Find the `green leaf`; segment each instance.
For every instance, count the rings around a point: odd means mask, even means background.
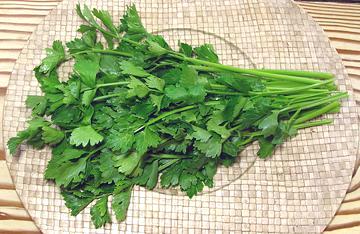
[[[91,24],[93,26],[100,27],[93,16],[90,9],[85,5],[83,6],[83,10],[81,10],[80,4],[77,4],[76,7],[76,11],[79,16],[84,20]]]
[[[235,73],[223,72],[216,78],[216,82],[228,86],[228,87],[243,93],[247,93],[250,91],[258,91],[262,89],[263,85],[260,79],[253,77],[248,78],[250,77],[240,75]]]
[[[185,64],[182,64],[180,67],[182,72],[181,75],[180,79],[179,84],[183,87],[189,88],[197,84],[198,79],[198,75],[196,70],[193,68]]]
[[[137,66],[131,62],[129,61],[123,60],[125,61],[120,62],[120,68],[122,69],[122,73],[126,75],[131,75],[139,77],[146,77],[150,75],[150,74],[145,71],[142,67]]]
[[[165,88],[165,95],[170,98],[173,102],[184,102],[188,104],[198,103],[199,102],[203,102],[206,96],[206,92],[203,84],[199,82],[199,78],[197,73],[195,69],[185,64],[180,64],[181,71],[174,70],[169,74],[162,78],[167,81],[168,76],[172,75],[181,76],[171,81],[177,83],[174,85],[167,85]]]
[[[85,106],[89,106],[94,98],[97,91],[97,89],[92,89],[88,90],[83,93],[82,100],[82,104]]]
[[[71,160],[77,159],[87,153],[87,151],[70,148],[65,148],[64,151],[57,154],[54,152],[55,148],[54,147],[52,158],[48,163],[47,167],[45,171],[45,178],[48,179],[54,179],[58,176],[60,167],[63,163],[67,163]],[[66,143],[64,147],[69,147]],[[61,144],[57,146],[60,146],[64,143],[61,143]]]
[[[174,68],[165,72],[161,77],[164,81],[168,88],[169,85],[175,85],[179,80],[181,76],[182,71],[178,68]]]
[[[76,97],[73,96],[74,90],[71,90],[72,87],[70,85],[70,84],[66,86],[60,86],[57,88],[63,92],[62,102],[63,104],[67,104],[67,105],[76,103],[77,101]]]
[[[81,124],[86,125],[90,125],[92,121],[92,117],[93,117],[95,111],[93,107],[93,106],[90,105],[84,110],[82,119]]]
[[[182,87],[177,87],[173,85],[168,85],[170,86],[166,86],[165,91],[165,95],[172,100],[176,102],[179,101],[183,100],[187,97],[188,93],[186,89]]]
[[[127,211],[130,203],[131,193],[131,188],[124,190],[113,195],[112,207],[115,213],[116,218],[118,221],[122,221],[125,220]]]
[[[263,98],[261,97],[254,100],[250,101],[247,102],[244,108],[244,110],[239,117],[239,122],[241,123],[242,129],[244,129],[249,127],[257,121],[266,115],[271,111],[271,100],[267,98]]]
[[[160,91],[163,91],[164,90],[165,82],[164,80],[154,76],[149,76],[149,77],[145,79],[145,81],[146,85],[150,88],[156,89]]]
[[[157,159],[150,164],[146,165],[141,176],[139,177],[138,184],[144,186],[144,184],[146,188],[152,190],[156,185],[158,181],[159,169],[159,162]]]
[[[193,49],[192,51],[192,46],[188,44],[184,43],[179,43],[179,52],[183,54],[188,57],[192,57]]]
[[[70,53],[71,54],[73,54],[83,51],[89,50],[94,47],[95,47],[96,39],[96,32],[95,27],[90,26],[86,25],[81,25],[78,31],[82,33],[83,34],[80,40],[78,37],[71,41],[66,43],[66,45]]]
[[[202,142],[207,142],[212,135],[211,134],[211,133],[206,130],[196,126],[192,125],[192,129],[195,131],[190,135],[193,137],[197,140],[198,140]]]
[[[270,142],[264,138],[260,138],[259,141],[260,148],[257,154],[260,158],[266,158],[272,155],[273,152],[275,148],[275,145],[274,145]]]
[[[213,178],[215,176],[217,169],[217,165],[215,161],[210,161],[205,165],[204,170],[205,168],[205,172],[208,178]]]
[[[151,54],[152,55],[156,56],[160,56],[169,52],[171,49],[170,47],[165,40],[161,35],[156,35],[148,34],[146,40],[147,45],[148,43],[148,49]]]
[[[63,107],[64,107],[64,103],[63,101],[64,97],[63,93],[45,93],[45,96],[48,102],[48,107],[45,113],[46,115],[50,115],[52,114]],[[53,119],[53,116],[52,117]]]
[[[226,141],[223,145],[223,153],[224,153],[232,157],[237,157],[239,152],[242,149],[240,148],[235,144],[229,141]]]
[[[66,43],[66,45],[70,54],[74,54],[89,49],[89,46],[82,40],[84,39],[75,38],[75,39],[71,41]]]
[[[155,160],[151,165],[149,169],[147,170],[150,170],[149,177],[149,178],[146,184],[146,188],[152,190],[156,185],[158,181],[159,169],[158,160]]]
[[[136,138],[136,144],[135,142],[137,152],[139,152],[139,154],[142,154],[146,152],[151,147],[156,147],[160,143],[161,139],[157,133],[150,127],[146,127],[143,131],[139,133],[135,136]]]
[[[188,91],[189,97],[188,95],[187,102],[188,103],[190,104],[195,103],[199,103],[204,101],[206,94],[205,88],[202,86],[198,84],[194,86],[189,88]]]
[[[278,127],[275,132],[274,136],[271,142],[272,144],[277,145],[281,144],[289,137],[293,136],[297,134],[297,130],[290,122],[290,124],[288,123],[284,124],[284,122],[279,122]]]
[[[45,126],[43,127],[42,128],[43,131],[42,136],[42,140],[47,144],[56,144],[62,141],[65,136],[65,134],[61,131],[57,129],[46,126]]]
[[[109,55],[102,55],[100,61],[100,70],[104,73],[110,76],[118,78],[121,74],[121,71],[119,63],[119,58],[115,56]]]
[[[161,175],[160,179],[161,179],[160,183],[161,183],[162,188],[166,188],[173,187],[178,185],[179,181],[180,174],[182,170],[181,166],[178,165],[180,164],[175,164],[175,165],[164,171]]]
[[[199,59],[209,61],[214,63],[218,63],[219,61],[219,59],[212,45],[210,44],[204,44],[204,45],[194,48],[194,51],[197,56]]]
[[[27,107],[32,109],[33,114],[41,116],[44,115],[47,105],[47,100],[45,96],[35,96],[29,95],[26,100],[26,105]]]
[[[206,142],[195,141],[195,147],[203,153],[204,153],[206,157],[213,158],[220,156],[222,149],[222,144],[220,136],[214,135]]]
[[[93,129],[91,125],[87,125],[89,126],[82,126],[74,129],[71,134],[70,139],[70,144],[77,146],[83,145],[82,146],[84,147],[88,145],[94,146],[95,145],[99,143],[103,140],[103,136],[101,135]]]
[[[111,222],[111,219],[110,214],[109,214],[107,205],[108,201],[108,197],[106,196],[101,198],[96,202],[96,204],[91,207],[90,211],[91,219],[97,229],[98,228],[103,226],[107,223]]]
[[[108,31],[100,26],[96,21],[90,9],[85,5],[84,6],[82,11],[79,4],[77,4],[76,10],[78,15],[84,20],[86,21],[92,26],[100,31],[103,35],[108,44],[109,48],[113,49],[113,39],[118,36]],[[105,25],[106,26],[110,26],[109,23],[109,17],[111,21],[110,15],[106,15],[105,11],[101,11],[103,12],[101,13],[96,10],[94,10],[96,15]]]
[[[108,30],[116,35],[117,34],[117,30],[108,11],[102,10],[93,9],[92,13],[93,13],[94,16],[101,20],[102,23],[106,26]]]
[[[116,183],[121,180],[125,179],[125,176],[119,172],[117,168],[115,166],[115,162],[113,159],[113,154],[112,152],[108,150],[104,150],[97,158],[97,162],[99,163],[99,170],[101,174],[101,183],[105,183],[109,184]]]
[[[65,50],[61,42],[57,40],[53,42],[52,47],[53,48],[47,48],[46,51],[47,56],[44,58],[39,66],[39,72],[44,73],[48,73],[55,69],[60,63],[64,61],[65,57]]]
[[[119,31],[122,32],[126,32],[126,33],[131,35],[138,34],[142,35],[147,33],[144,27],[141,22],[139,15],[135,6],[136,5],[129,5],[131,6],[127,6],[127,9],[123,17],[120,21],[121,21],[121,25],[119,27]]]
[[[130,82],[128,85],[129,89],[127,96],[130,97],[134,97],[136,96],[140,98],[146,97],[149,92],[149,89],[143,82],[138,79],[134,78],[136,77],[131,77]]]
[[[26,140],[27,136],[23,135],[25,134],[21,134],[17,133],[19,134],[15,137],[10,138],[7,143],[7,146],[11,155],[15,155],[16,152],[18,147],[22,144],[23,141]]]
[[[211,116],[213,117],[206,123],[207,129],[208,131],[212,131],[220,135],[221,135],[222,138],[227,139],[231,134],[230,130],[225,127],[226,126],[221,125],[224,120],[223,119],[221,113],[215,113]]]
[[[42,127],[47,126],[50,124],[42,118],[40,117],[34,117],[34,118],[28,121],[28,125],[27,129],[18,132],[16,136],[9,139],[7,143],[8,148],[10,152],[13,156],[16,152],[16,151],[20,144],[26,140],[28,141],[28,143],[38,148],[42,147],[44,143],[41,139],[41,133]],[[38,145],[34,144],[38,143]]]
[[[87,163],[87,159],[88,158],[84,157],[75,162],[72,162],[68,161],[61,164],[58,167],[50,169],[47,170],[47,174],[50,176],[54,175],[53,178],[58,186],[62,186],[66,187],[72,182],[78,182],[81,180],[80,173],[84,173],[86,168]]]
[[[260,128],[258,129],[262,129],[261,134],[265,136],[263,137],[267,137],[271,135],[275,134],[276,130],[278,126],[278,118],[279,112],[277,111],[275,111],[261,121],[258,127]]]
[[[238,116],[245,105],[247,101],[247,98],[241,96],[237,96],[235,97],[231,97],[227,103],[223,112],[223,119],[226,121],[232,121]]]
[[[197,114],[198,114],[197,110],[187,110],[189,111],[184,111],[180,113],[181,119],[183,119],[185,122],[190,123],[196,123],[197,121]]]
[[[35,77],[38,81],[40,85],[41,90],[45,93],[47,94],[52,93],[58,93],[59,91],[57,88],[58,85],[60,85],[60,81],[59,81],[56,69],[55,69],[51,71],[47,74],[42,74],[44,73],[40,72],[40,67],[38,66],[34,68]]]
[[[78,56],[75,58],[74,71],[79,75],[82,82],[89,87],[94,88],[96,84],[96,76],[99,71],[99,64],[100,58],[98,55],[94,54],[87,54],[86,56],[82,55],[83,56]]]
[[[157,112],[159,112],[161,109],[161,104],[164,96],[163,95],[157,96],[159,95],[150,94],[150,98],[153,105],[157,108]]]
[[[190,188],[192,185],[196,185],[197,184],[197,180],[196,176],[191,174],[186,173],[182,173],[184,174],[181,174],[179,182],[180,186],[182,190],[186,190]]]
[[[56,109],[56,110],[51,117],[53,123],[61,127],[66,127],[71,123],[73,124],[78,122],[80,120],[81,116],[81,112],[77,106],[63,106],[61,107]]]
[[[145,120],[147,120],[151,114],[152,113],[153,113],[155,109],[154,106],[151,101],[147,100],[146,102],[139,103],[135,105],[131,108],[131,111],[135,113],[135,115]]]
[[[150,40],[151,39],[147,39],[146,42],[148,45],[148,49],[151,54],[155,56],[160,56],[164,54],[168,53],[168,50],[162,47],[158,42]]]
[[[78,99],[79,98],[81,85],[79,78],[76,76],[71,76],[69,80],[67,82],[68,86],[68,90],[69,94],[70,94],[76,99]]]
[[[86,32],[90,31],[94,31],[95,29],[93,26],[89,25],[81,24],[78,29],[77,32],[79,32],[83,34]],[[80,6],[77,5],[76,8],[77,11],[79,6],[80,8]]]
[[[133,133],[131,132],[120,132],[113,129],[112,130],[111,128],[110,133],[107,137],[106,143],[107,147],[111,148],[114,151],[119,151],[122,153],[127,153],[132,147],[135,141],[135,138]]]
[[[63,197],[65,201],[65,205],[71,210],[71,215],[74,216],[78,215],[81,211],[91,203],[94,199],[94,197],[84,196],[77,196],[73,193],[69,191],[63,189],[61,192],[61,194]]]
[[[115,162],[115,167],[117,167],[119,172],[120,172],[126,175],[130,175],[135,169],[138,165],[143,155],[137,152],[133,152],[129,154],[123,154],[119,156],[114,156],[113,159]]]
[[[92,28],[83,33],[82,38],[83,43],[89,47],[95,47],[96,39],[96,32],[94,28]]]

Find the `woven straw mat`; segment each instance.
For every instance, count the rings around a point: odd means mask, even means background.
[[[17,190],[25,206],[43,233],[199,233],[320,233],[330,221],[340,204],[350,182],[357,151],[358,125],[354,101],[351,98],[343,102],[340,114],[330,116],[335,119],[334,124],[302,130],[299,135],[289,140],[277,150],[274,156],[266,160],[256,159],[255,153],[258,146],[252,146],[241,154],[237,163],[229,168],[221,168],[216,176],[216,187],[205,191],[191,200],[176,190],[165,191],[160,189],[149,191],[138,187],[134,189],[126,221],[118,223],[113,216],[113,224],[108,224],[103,228],[97,229],[91,224],[90,209],[86,209],[76,217],[71,216],[54,184],[43,179],[44,170],[51,156],[49,148],[39,151],[22,145],[20,155],[16,157],[6,157]],[[235,66],[280,69],[296,69],[326,71],[336,74],[339,89],[351,93],[351,86],[340,59],[324,34],[314,21],[290,1],[282,0],[148,0],[135,2],[147,30],[164,35],[174,48],[179,40],[194,44],[213,43],[223,62]],[[4,121],[4,142],[24,128],[26,119],[30,116],[30,110],[25,107],[26,96],[41,93],[32,71],[45,55],[44,48],[50,47],[53,40],[69,41],[77,35],[76,29],[81,22],[74,9],[77,1],[65,0],[47,16],[32,35],[16,63],[7,92]],[[117,23],[130,1],[111,1],[93,0],[86,2],[89,6],[109,10]],[[62,74],[69,72],[69,65],[60,69]]]

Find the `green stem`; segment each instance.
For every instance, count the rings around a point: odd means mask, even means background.
[[[261,131],[255,131],[257,132],[252,132],[248,134],[243,135],[245,136],[249,136],[248,137],[245,141],[240,144],[242,145],[246,145],[254,141],[256,138],[257,137],[262,135]]]
[[[302,93],[326,93],[330,92],[329,89],[310,89],[312,88],[304,90],[303,89]],[[277,92],[281,91],[282,93],[282,91],[286,92],[290,91],[296,88],[266,88],[270,91],[268,92]]]
[[[102,33],[115,38],[119,39],[119,35],[114,34],[98,26],[94,25],[89,22],[88,23],[93,26],[94,26]]]
[[[133,55],[129,53],[120,51],[112,50],[96,49],[92,49],[92,51],[96,53],[111,54],[123,56],[128,57],[132,57]]]
[[[91,50],[86,50],[78,52],[71,54],[67,57],[66,56],[65,60],[69,60],[71,58],[75,55],[77,55],[89,53],[95,53],[110,54],[123,56],[128,57],[132,57],[133,55],[129,53],[125,52],[117,51],[113,50],[95,49],[89,49]]]
[[[330,90],[328,94],[322,93],[311,95],[306,96],[306,95],[301,96],[294,98],[292,96],[288,96],[286,97],[290,99],[289,104],[289,105],[294,104],[308,102],[319,100],[319,99],[327,97],[331,92],[330,93]]]
[[[152,119],[151,119],[146,123],[134,131],[135,134],[142,130],[146,127],[151,125],[161,120],[162,119],[174,114],[189,110],[193,109],[197,107],[197,105],[188,105],[190,106],[186,106],[176,109],[174,109],[170,111],[164,112],[156,117]],[[210,101],[203,104],[208,105],[214,105],[219,104],[219,101]]]
[[[152,72],[154,70],[164,66],[177,66],[173,63],[169,63],[171,62],[167,63],[161,63],[155,66],[148,69],[147,70],[148,72]]]
[[[248,70],[258,71],[275,74],[287,75],[290,76],[303,77],[328,80],[326,79],[333,79],[333,74],[324,72],[300,71],[302,70],[282,70],[262,69],[250,69]],[[222,71],[221,70],[221,69],[199,65],[191,65],[191,67],[199,71],[216,72]]]
[[[280,70],[266,69],[262,69],[260,70],[269,73],[280,74],[294,76],[304,77],[322,79],[333,79],[333,74],[324,72],[314,72],[310,71],[292,70]]]
[[[191,67],[198,71],[214,72],[219,72],[223,70],[215,68],[214,67],[210,67],[199,65],[190,65],[190,67]]]
[[[298,109],[299,108],[303,109],[303,110],[329,103],[330,102],[336,101],[342,98],[348,97],[348,94],[344,92],[345,93],[339,93],[335,95],[317,100],[309,102],[304,102],[294,104],[289,106],[285,108],[280,110],[280,112],[284,112]]]
[[[177,113],[192,109],[196,108],[196,105],[190,105],[180,108],[176,109],[166,112],[165,112],[154,118],[149,120],[149,121],[134,131],[134,133],[136,133],[142,130],[146,127],[151,125],[166,117],[171,115]]]
[[[300,108],[298,109],[297,109],[295,113],[291,116],[288,122],[289,126],[292,126],[294,123],[296,119],[300,113],[302,109]]]
[[[161,172],[162,171],[173,164],[179,161],[181,159],[174,159],[170,160],[164,164],[163,164],[160,166],[159,166],[158,170]]]
[[[206,90],[207,93],[211,94],[224,95],[237,96],[242,95],[242,93],[234,92],[221,91],[213,90]]]
[[[228,90],[228,87],[224,85],[211,83],[208,83],[207,86],[208,88],[213,89]]]
[[[182,155],[168,154],[151,154],[150,156],[154,158],[163,159],[183,159],[190,158],[190,157],[186,155]]]
[[[294,125],[295,128],[297,129],[301,129],[311,127],[324,125],[331,124],[333,121],[329,119],[325,119],[323,120],[322,120],[310,122],[299,124]]]
[[[249,74],[254,75],[261,78],[266,78],[278,80],[284,80],[297,82],[309,84],[314,84],[322,82],[318,80],[305,77],[301,77],[285,75],[279,74],[269,73],[257,70],[249,69],[244,69],[231,66],[211,62],[193,58],[187,57],[179,53],[171,51],[169,51],[169,55],[175,58],[185,61],[200,65],[205,65],[210,67],[217,68],[222,70],[234,72],[244,74]]]
[[[121,81],[119,82],[105,83],[96,85],[97,88],[104,87],[113,86],[122,85],[126,85],[130,83],[126,81]]]
[[[295,124],[300,124],[324,114],[334,109],[334,108],[338,108],[340,105],[341,104],[337,101],[335,102],[333,102],[323,107],[322,108],[307,112],[306,114],[299,118],[294,121]]]
[[[330,91],[326,92],[328,93],[319,93],[305,94],[289,95],[288,94],[287,98],[291,98],[293,102],[294,101],[301,100],[307,98],[318,98],[319,100],[319,96],[325,96],[323,95],[332,93],[335,94],[334,92]]]
[[[302,129],[312,127],[324,125],[331,124],[333,121],[329,119],[326,119],[322,120],[316,121],[304,123],[294,125],[294,128],[298,129]],[[255,140],[256,140],[256,137],[261,136],[261,131],[255,131],[257,132],[252,132],[246,135],[245,133],[244,136],[250,136],[240,145],[246,145],[250,143]]]
[[[122,38],[119,39],[126,42],[127,42],[136,46],[140,46],[143,44],[140,43],[127,38],[122,37]]]
[[[124,95],[124,93],[114,93],[110,94],[97,97],[93,99],[94,102],[103,100],[108,98],[120,96]]]
[[[266,95],[283,94],[295,93],[306,90],[310,90],[310,89],[314,88],[328,84],[332,82],[332,80],[328,80],[330,81],[321,82],[323,83],[318,83],[310,85],[297,88],[292,88],[285,90],[274,91],[266,92],[259,92],[256,94],[263,95],[261,96]],[[318,90],[314,90],[318,92],[320,91]],[[327,92],[329,90],[323,90]]]

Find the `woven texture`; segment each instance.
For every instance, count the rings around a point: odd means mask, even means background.
[[[90,221],[90,210],[86,209],[76,217],[71,216],[54,184],[43,180],[44,169],[51,156],[49,149],[38,151],[22,145],[19,157],[7,157],[8,163],[17,191],[29,212],[44,233],[118,233],[122,231],[129,233],[281,233],[320,233],[333,216],[344,196],[350,180],[357,151],[358,133],[358,123],[354,100],[344,100],[340,114],[330,116],[336,119],[332,125],[301,130],[299,135],[293,138],[277,149],[275,155],[267,160],[257,160],[255,156],[257,145],[252,146],[241,154],[238,161],[233,167],[220,169],[216,178],[216,187],[208,190],[190,200],[176,190],[166,191],[159,189],[148,191],[137,186],[134,190],[126,221],[119,223],[108,224],[103,228],[96,230]],[[213,43],[224,63],[244,67],[262,67],[278,69],[296,69],[326,71],[336,74],[339,89],[351,92],[351,86],[339,57],[329,43],[322,31],[311,19],[291,2],[286,0],[145,0],[135,2],[146,28],[163,35],[175,46],[178,39],[192,44]],[[45,55],[44,48],[49,47],[54,39],[69,40],[77,35],[76,29],[81,23],[74,10],[77,1],[66,0],[50,13],[34,33],[18,59],[12,74],[7,94],[4,113],[4,142],[26,126],[25,121],[31,114],[25,107],[26,96],[41,93],[36,80],[33,76],[32,70]],[[129,1],[109,1],[94,0],[85,2],[90,6],[109,10],[117,22]],[[63,66],[60,71],[65,74],[70,66]]]

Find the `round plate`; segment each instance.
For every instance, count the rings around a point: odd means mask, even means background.
[[[304,130],[277,149],[274,156],[267,160],[254,160],[255,145],[247,150],[234,167],[227,169],[222,168],[217,176],[217,189],[209,190],[191,200],[181,194],[172,194],[146,190],[137,186],[134,190],[126,221],[118,223],[113,216],[113,223],[96,230],[91,222],[88,208],[76,217],[71,216],[54,184],[43,179],[44,170],[51,155],[49,149],[38,151],[25,146],[21,147],[19,157],[7,157],[8,163],[17,191],[25,206],[43,233],[117,233],[124,231],[131,233],[198,233],[204,231],[215,233],[215,231],[251,233],[306,233],[321,232],[332,218],[343,198],[350,182],[357,151],[358,133],[358,122],[354,100],[350,98],[342,102],[341,113],[328,116],[334,119],[334,124]],[[126,6],[134,1],[148,31],[156,31],[163,35],[175,46],[179,38],[192,44],[213,43],[221,58],[223,63],[248,67],[252,66],[279,69],[299,69],[331,72],[336,75],[339,89],[349,91],[351,98],[351,86],[340,59],[319,27],[302,11],[289,0],[179,0],[111,1],[94,0],[86,2],[89,6],[109,10],[117,23]],[[77,1],[65,0],[45,18],[31,37],[21,54],[14,68],[7,92],[4,115],[4,142],[26,126],[25,122],[31,113],[25,106],[26,96],[41,93],[32,71],[33,67],[39,64],[44,55],[44,48],[49,47],[56,38],[67,42],[77,35],[76,30],[81,22],[74,9]]]

